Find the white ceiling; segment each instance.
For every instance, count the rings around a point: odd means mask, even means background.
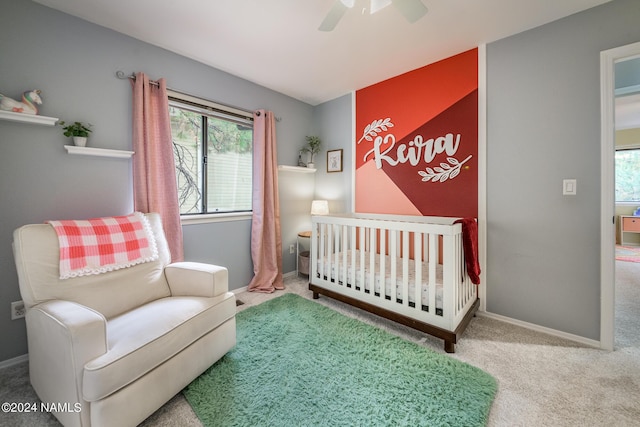
[[[172,51],[303,101],[315,105],[483,44],[494,41],[610,1],[606,0],[422,0],[430,12],[416,23],[410,25],[392,5],[371,16],[360,12],[369,5],[367,0],[356,0],[356,7],[348,11],[333,32],[321,32],[316,30],[335,0],[46,0],[33,0],[42,4]]]

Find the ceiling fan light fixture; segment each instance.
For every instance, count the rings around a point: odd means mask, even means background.
[[[370,5],[370,14],[373,14],[377,12],[390,5],[392,4],[391,0],[371,0]]]
[[[374,14],[391,4],[405,17],[408,22],[413,23],[417,21],[427,13],[427,8],[423,5],[421,0],[370,0],[370,14]],[[319,31],[328,32],[333,30],[346,12],[355,6],[355,0],[334,0],[332,7],[318,28]],[[362,8],[362,13],[366,14],[366,8]]]
[[[422,4],[421,0],[392,0],[392,2],[396,8],[406,19],[410,23],[415,23],[427,13],[428,9]]]

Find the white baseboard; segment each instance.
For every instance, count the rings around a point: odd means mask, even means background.
[[[0,369],[6,368],[12,366],[28,361],[28,354],[25,354],[20,356],[2,361],[0,361]]]
[[[484,311],[477,311],[478,315],[490,318],[518,326],[535,331],[544,333],[548,335],[554,336],[572,341],[592,347],[601,348],[601,344],[599,341],[568,333],[530,323],[497,314]]]
[[[294,276],[296,276],[297,272],[295,270],[287,273],[285,273],[283,275],[283,279],[286,278]]]
[[[238,294],[244,292],[248,290],[248,286],[245,286],[243,287],[229,290],[231,292],[237,295]],[[296,272],[295,270],[287,273],[285,273],[283,275],[283,279],[285,279],[289,277],[296,276]]]
[[[244,292],[248,290],[248,286],[243,286],[245,287],[230,290],[230,292],[234,293],[236,295],[240,293]]]

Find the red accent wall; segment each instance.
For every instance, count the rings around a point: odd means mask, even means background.
[[[474,49],[356,91],[356,142],[355,211],[360,212],[442,216],[477,217],[478,197],[478,50]]]

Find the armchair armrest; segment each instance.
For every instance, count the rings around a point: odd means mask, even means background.
[[[191,262],[177,262],[165,266],[165,276],[168,282],[171,292],[173,296],[195,296],[212,297],[224,294],[228,291],[228,272],[227,268],[210,264]]]
[[[73,403],[83,403],[82,392],[82,380],[84,367],[87,362],[107,352],[106,319],[99,313],[82,305],[70,301],[52,300],[33,306],[26,311],[28,338],[30,379],[33,386],[41,400],[50,402],[65,401]]]

